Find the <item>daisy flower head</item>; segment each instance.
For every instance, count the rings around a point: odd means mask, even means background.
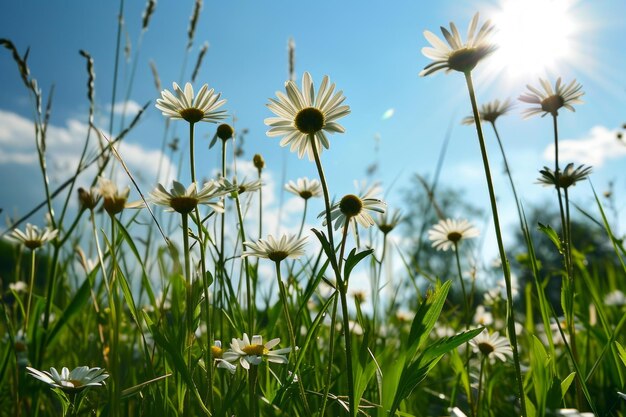
[[[581,181],[587,178],[593,169],[588,166],[580,165],[575,169],[573,163],[569,163],[562,172],[558,171],[558,176],[554,171],[547,167],[540,171],[541,176],[538,178],[537,182],[545,186],[552,186],[565,189],[571,186],[575,186],[577,182]]]
[[[284,235],[279,239],[275,239],[272,235],[268,235],[267,239],[260,239],[255,242],[244,242],[243,244],[249,250],[242,254],[242,257],[252,256],[269,259],[275,262],[280,262],[287,258],[297,259],[305,254],[304,248],[306,244],[307,237],[298,238],[296,235]]]
[[[488,122],[494,124],[498,117],[508,114],[514,106],[514,104],[509,98],[502,102],[497,99],[495,100],[481,105],[479,112],[481,122]],[[470,125],[474,124],[475,120],[473,115],[471,115],[466,117],[462,120],[462,124],[466,125]]]
[[[447,44],[430,31],[424,31],[424,36],[430,43],[432,47],[426,47],[422,48],[422,53],[434,61],[429,64],[420,72],[419,76],[426,76],[441,70],[448,72],[453,70],[465,73],[469,73],[480,61],[495,50],[496,46],[488,41],[495,28],[488,19],[476,33],[478,25],[479,14],[477,12],[472,19],[468,29],[466,42],[464,43],[457,28],[454,23],[450,22],[450,30],[440,27]]]
[[[458,243],[462,240],[479,236],[480,232],[466,219],[444,219],[446,220],[441,220],[429,230],[428,237],[432,242],[432,246],[439,250],[446,251],[451,248],[454,250]]]
[[[394,210],[390,212],[387,211],[379,215],[376,220],[376,224],[380,231],[385,235],[391,232],[402,220],[402,216],[400,210]]]
[[[10,236],[12,240],[23,245],[30,250],[34,250],[55,239],[58,234],[58,230],[49,228],[47,227],[41,230],[35,225],[28,223],[27,224],[24,231],[17,229],[13,230]]]
[[[507,357],[512,358],[513,353],[508,341],[505,337],[501,337],[497,331],[491,334],[485,328],[480,334],[470,341],[470,343],[476,353],[480,353],[484,356],[492,360],[497,358],[506,363]]]
[[[313,197],[318,197],[322,196],[322,190],[321,183],[315,179],[311,180],[306,177],[300,178],[295,182],[290,180],[285,186],[285,190],[300,197],[305,200],[307,200]]]
[[[126,206],[127,200],[131,189],[127,186],[122,190],[120,191],[115,183],[108,179],[103,177],[98,177],[98,183],[97,190],[103,199],[103,207],[111,216],[120,213]]]
[[[81,208],[91,210],[95,209],[95,208],[99,202],[101,196],[99,194],[97,188],[91,188],[89,191],[81,187],[77,189],[78,197]]]
[[[604,304],[608,306],[621,306],[626,305],[626,297],[622,291],[616,289],[616,290],[613,291],[605,295],[604,300]]]
[[[199,192],[196,188],[196,183],[191,183],[187,188],[182,184],[173,180],[173,186],[169,192],[160,184],[150,193],[151,199],[154,203],[166,207],[171,211],[175,211],[182,214],[187,214],[194,210],[198,205],[207,205],[219,212],[223,211],[223,205],[218,201],[214,200],[233,191],[220,182],[212,180],[206,182]]]
[[[291,351],[291,347],[274,350],[271,349],[281,343],[279,338],[273,339],[263,344],[261,335],[254,335],[251,340],[245,332],[242,339],[233,338],[231,342],[231,349],[223,354],[223,360],[233,363],[238,360],[240,364],[244,369],[249,370],[251,365],[259,365],[264,359],[270,362],[285,364],[289,362],[285,354]]]
[[[218,110],[227,100],[220,100],[221,93],[215,94],[214,89],[209,89],[207,84],[203,85],[194,98],[194,90],[191,83],[186,83],[183,91],[175,81],[173,84],[174,94],[166,89],[161,92],[162,99],[157,99],[156,105],[157,109],[161,110],[163,115],[173,120],[185,120],[192,124],[202,121],[214,123],[226,117],[226,111],[222,110]]]
[[[366,228],[372,226],[376,223],[369,212],[384,213],[386,209],[386,203],[380,199],[362,197],[352,194],[347,194],[340,201],[332,205],[330,209],[331,222],[334,222],[334,226],[335,230],[345,227],[349,225],[350,220],[354,219],[357,223]],[[318,218],[325,217],[326,211],[319,213]],[[323,224],[326,225],[327,219],[324,219]]]
[[[45,383],[54,388],[59,388],[66,392],[74,393],[92,386],[101,386],[105,385],[104,380],[109,377],[103,368],[83,366],[79,366],[70,371],[67,367],[63,367],[60,374],[54,367],[50,368],[50,372],[46,371],[42,371],[29,367],[26,368],[28,373],[33,377]]]
[[[560,77],[557,80],[553,89],[548,81],[540,78],[540,83],[543,91],[530,85],[527,85],[529,92],[520,96],[518,100],[528,103],[538,105],[538,106],[529,108],[524,111],[524,117],[528,118],[533,116],[539,114],[543,117],[548,114],[555,116],[559,115],[557,111],[563,107],[571,111],[575,111],[573,104],[579,104],[583,103],[581,97],[585,94],[582,90],[582,85],[573,80],[567,85],[563,84]]]
[[[345,99],[342,91],[335,92],[335,83],[330,83],[329,76],[325,76],[316,94],[311,75],[305,71],[302,80],[302,90],[292,81],[287,81],[285,85],[286,93],[276,92],[277,99],[270,98],[267,107],[277,116],[264,119],[265,124],[271,127],[266,134],[271,137],[282,136],[281,146],[290,145],[290,151],[298,153],[298,157],[302,158],[306,152],[310,161],[314,160],[313,145],[320,155],[323,148],[329,149],[328,133],[342,133],[346,130],[336,121],[350,113],[350,107],[342,104]]]

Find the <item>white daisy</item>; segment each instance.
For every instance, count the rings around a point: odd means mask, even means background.
[[[54,367],[50,368],[50,372],[44,371],[40,371],[30,367],[26,367],[29,374],[35,378],[40,380],[53,387],[59,388],[67,392],[77,392],[91,386],[101,386],[105,385],[104,380],[109,377],[103,368],[83,366],[75,367],[71,372],[68,368],[63,367],[60,374]]]
[[[215,201],[216,198],[223,196],[231,192],[233,189],[228,187],[222,182],[211,180],[204,184],[200,191],[196,191],[196,183],[192,183],[186,188],[179,182],[173,180],[173,187],[169,192],[160,184],[150,193],[151,199],[155,204],[161,205],[167,207],[171,211],[175,211],[182,214],[187,214],[194,210],[198,205],[208,205],[216,211],[223,211],[223,206],[220,201]]]
[[[17,281],[17,282],[9,284],[9,289],[17,293],[27,292],[28,288],[28,285],[23,281]]]
[[[464,43],[454,23],[450,22],[450,31],[443,27],[440,28],[448,45],[430,31],[425,31],[424,35],[433,47],[426,47],[422,48],[422,53],[434,61],[429,64],[420,72],[420,76],[425,76],[436,72],[442,70],[449,72],[453,70],[465,73],[470,72],[477,64],[481,60],[496,49],[495,45],[489,43],[489,38],[493,31],[494,27],[489,20],[484,23],[476,35],[475,33],[478,23],[479,14],[477,12],[472,19],[469,26],[467,36],[467,41]]]
[[[306,244],[307,237],[298,238],[296,235],[283,235],[279,240],[275,239],[272,235],[268,235],[267,239],[260,239],[255,242],[244,242],[243,244],[249,250],[242,254],[242,257],[251,256],[270,259],[275,262],[280,262],[287,258],[297,259],[305,254],[304,248]]]
[[[307,153],[310,160],[315,160],[311,140],[312,135],[318,154],[321,154],[323,148],[329,149],[329,143],[326,133],[342,133],[346,130],[335,121],[350,113],[349,105],[341,105],[345,99],[341,90],[335,93],[335,83],[330,83],[328,75],[324,77],[316,95],[312,79],[309,73],[304,72],[301,91],[293,81],[285,82],[286,95],[281,92],[276,92],[277,99],[271,99],[267,106],[277,117],[266,118],[264,122],[271,127],[266,134],[271,137],[284,136],[279,145],[284,146],[290,145],[291,152],[297,152],[300,159]]]
[[[481,326],[485,326],[493,324],[494,320],[493,316],[491,312],[487,311],[483,305],[478,305],[475,312],[473,319],[474,323]]]
[[[24,231],[17,229],[13,230],[10,236],[12,240],[21,244],[31,250],[34,250],[55,239],[58,234],[58,230],[49,228],[47,227],[41,230],[35,225],[28,223],[27,224]]]
[[[558,115],[558,110],[563,107],[567,108],[568,110],[575,111],[573,104],[578,104],[583,103],[581,98],[584,94],[581,84],[577,83],[575,79],[567,85],[561,83],[560,76],[557,80],[553,89],[548,81],[540,78],[540,83],[543,91],[529,85],[526,87],[531,91],[520,96],[518,100],[532,104],[537,104],[538,106],[530,108],[524,111],[524,117],[527,118],[539,114],[543,117],[547,114]]]
[[[506,99],[503,103],[496,99],[496,100],[481,105],[479,112],[480,120],[483,121],[488,122],[493,124],[499,117],[507,114],[514,106],[510,99]],[[474,117],[475,116],[471,115],[466,117],[462,120],[462,124],[470,125],[474,124]]]
[[[226,117],[226,111],[222,110],[218,110],[227,100],[220,100],[221,93],[215,94],[213,88],[209,89],[207,84],[204,84],[194,99],[194,91],[191,83],[185,83],[184,92],[174,81],[173,86],[175,95],[166,89],[161,92],[162,99],[157,99],[156,107],[161,110],[163,115],[174,120],[185,120],[191,124],[202,121],[214,123]]]
[[[104,209],[111,215],[120,213],[127,205],[127,200],[131,189],[127,186],[122,190],[120,191],[115,183],[108,179],[103,177],[98,177],[98,184],[97,191],[102,196]]]
[[[311,180],[306,177],[300,178],[295,182],[291,181],[285,185],[285,189],[289,192],[296,195],[301,197],[302,199],[307,200],[313,197],[318,197],[322,196],[322,190],[321,183],[315,179]]]
[[[366,228],[373,226],[375,222],[369,212],[385,213],[386,207],[386,203],[381,200],[373,198],[365,198],[352,194],[347,194],[339,202],[331,206],[331,221],[335,224],[334,228],[337,230],[342,227],[346,227],[352,219],[353,219],[362,226]],[[318,218],[324,217],[327,213],[324,211],[318,215]],[[323,224],[326,225],[326,219],[324,219]]]
[[[382,233],[386,235],[392,231],[398,224],[402,220],[402,216],[400,210],[394,210],[390,212],[386,211],[387,212],[381,214],[377,217],[376,222],[377,226]]]
[[[581,181],[587,178],[592,171],[592,167],[581,165],[574,169],[574,163],[569,163],[563,171],[558,170],[560,174],[556,175],[552,169],[544,166],[544,169],[540,171],[541,176],[538,178],[537,183],[550,187],[552,186],[565,189],[571,186],[575,186],[577,182]]]
[[[451,248],[454,250],[455,246],[463,239],[473,238],[479,236],[479,232],[468,220],[462,219],[444,219],[446,220],[441,220],[428,231],[428,238],[433,242],[432,246],[439,250],[445,251]]]
[[[512,358],[513,353],[508,340],[504,337],[500,337],[498,332],[494,332],[493,334],[489,334],[488,330],[484,329],[480,334],[470,341],[470,343],[476,353],[481,353],[482,355],[491,359],[497,358],[506,363],[507,357]]]
[[[269,362],[287,364],[288,360],[285,354],[291,351],[290,347],[272,351],[271,349],[280,343],[280,338],[275,338],[264,344],[262,342],[262,336],[258,335],[253,335],[251,342],[246,333],[243,333],[243,339],[233,338],[230,345],[231,349],[223,354],[223,359],[231,363],[239,360],[240,365],[246,370],[250,369],[250,365],[259,365],[265,359]]]
[[[604,304],[608,306],[619,306],[626,305],[626,297],[622,291],[618,290],[615,290],[605,295],[604,300]]]

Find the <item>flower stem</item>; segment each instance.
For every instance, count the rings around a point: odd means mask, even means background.
[[[26,312],[25,317],[24,328],[24,332],[26,336],[28,333],[28,325],[33,291],[34,287],[34,283],[36,263],[36,248],[31,251],[31,267],[29,285],[28,289],[29,289]]]
[[[285,316],[285,320],[287,324],[291,347],[295,358],[294,362],[298,362],[299,351],[297,347],[294,329],[289,312],[288,301],[288,296],[282,279],[280,267],[280,261],[275,262],[277,278],[279,289],[279,293],[283,307],[283,312]],[[298,378],[298,384],[304,407],[307,415],[312,415],[310,410],[301,378]],[[296,370],[294,369],[294,379]]]
[[[189,130],[190,152],[190,166],[191,178],[191,182],[195,183],[196,182],[195,173],[195,167],[194,144],[194,123],[189,123]]]
[[[527,417],[524,388],[521,372],[520,361],[515,330],[515,314],[513,306],[513,301],[510,268],[505,252],[500,225],[495,193],[493,186],[486,148],[483,134],[472,80],[471,76],[471,72],[467,71],[465,76],[469,94],[482,157],[485,174],[488,188],[497,243],[503,271],[506,286],[507,300],[507,324],[509,340],[512,348],[520,405],[520,410],[523,417]]]
[[[253,301],[251,281],[248,257],[243,258],[245,272],[246,284],[246,298],[248,313],[248,330],[250,334],[254,334],[254,326]],[[242,213],[240,199],[238,193],[236,193],[235,201],[236,207],[240,228],[240,235],[242,247],[242,250],[245,250],[245,245],[243,244],[246,240],[243,221],[244,221]]]
[[[340,266],[337,262],[336,256],[334,252],[334,244],[330,206],[330,200],[326,181],[324,173],[315,140],[314,134],[311,134],[309,138],[322,187],[325,205],[326,224],[327,228],[329,243],[332,250],[331,253],[330,261],[336,276],[336,280],[340,295],[342,312],[344,324],[344,334],[346,346],[346,361],[348,384],[349,406],[349,412],[351,417],[355,416],[355,409],[354,386],[352,367],[352,360],[351,343],[349,327],[346,325],[348,320],[347,297],[346,298],[347,286],[342,279]],[[343,242],[345,243],[345,230]],[[340,263],[342,257],[340,255]]]
[[[193,374],[192,357],[192,348],[194,331],[193,330],[193,313],[194,307],[192,302],[193,294],[192,287],[191,270],[190,253],[188,223],[188,216],[185,212],[182,216],[183,247],[184,257],[186,297],[186,328],[187,332],[186,337],[186,345],[183,349],[187,351],[187,366],[190,374]],[[190,410],[190,395],[191,387],[189,387],[185,392],[185,415],[189,415],[187,410]]]

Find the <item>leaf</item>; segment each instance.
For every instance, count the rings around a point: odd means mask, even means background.
[[[122,399],[128,398],[140,392],[142,388],[150,384],[167,378],[173,374],[170,373],[144,382],[123,390],[121,394]]]
[[[363,259],[374,252],[374,249],[370,249],[357,253],[356,252],[356,248],[353,248],[349,254],[345,262],[344,267],[344,274],[343,278],[345,282],[347,282],[352,271],[355,266]]]
[[[543,225],[542,223],[538,223],[538,230],[539,230],[545,234],[554,244],[557,248],[559,252],[559,253],[563,254],[564,252],[562,243],[557,233],[551,226],[547,225]]]
[[[418,349],[425,341],[436,323],[441,312],[451,285],[451,281],[447,281],[437,289],[421,303],[413,320],[408,340],[409,349],[407,357],[410,361]]]

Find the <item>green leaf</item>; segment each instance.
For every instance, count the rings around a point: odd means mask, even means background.
[[[556,231],[549,225],[543,225],[542,223],[538,223],[538,230],[539,230],[545,234],[554,244],[560,253],[563,254],[563,246],[561,240],[558,235]]]
[[[345,262],[344,267],[344,275],[343,279],[347,282],[352,271],[355,266],[363,259],[374,252],[374,249],[370,249],[357,253],[356,252],[356,248],[353,248],[349,254]]]
[[[140,392],[142,388],[150,384],[167,378],[172,375],[171,373],[169,374],[163,375],[136,385],[132,387],[123,390],[121,394],[122,399],[128,398]]]
[[[409,347],[407,356],[409,360],[413,357],[418,348],[425,342],[436,323],[441,312],[451,285],[451,281],[447,281],[437,289],[421,303],[413,320],[408,340]]]

